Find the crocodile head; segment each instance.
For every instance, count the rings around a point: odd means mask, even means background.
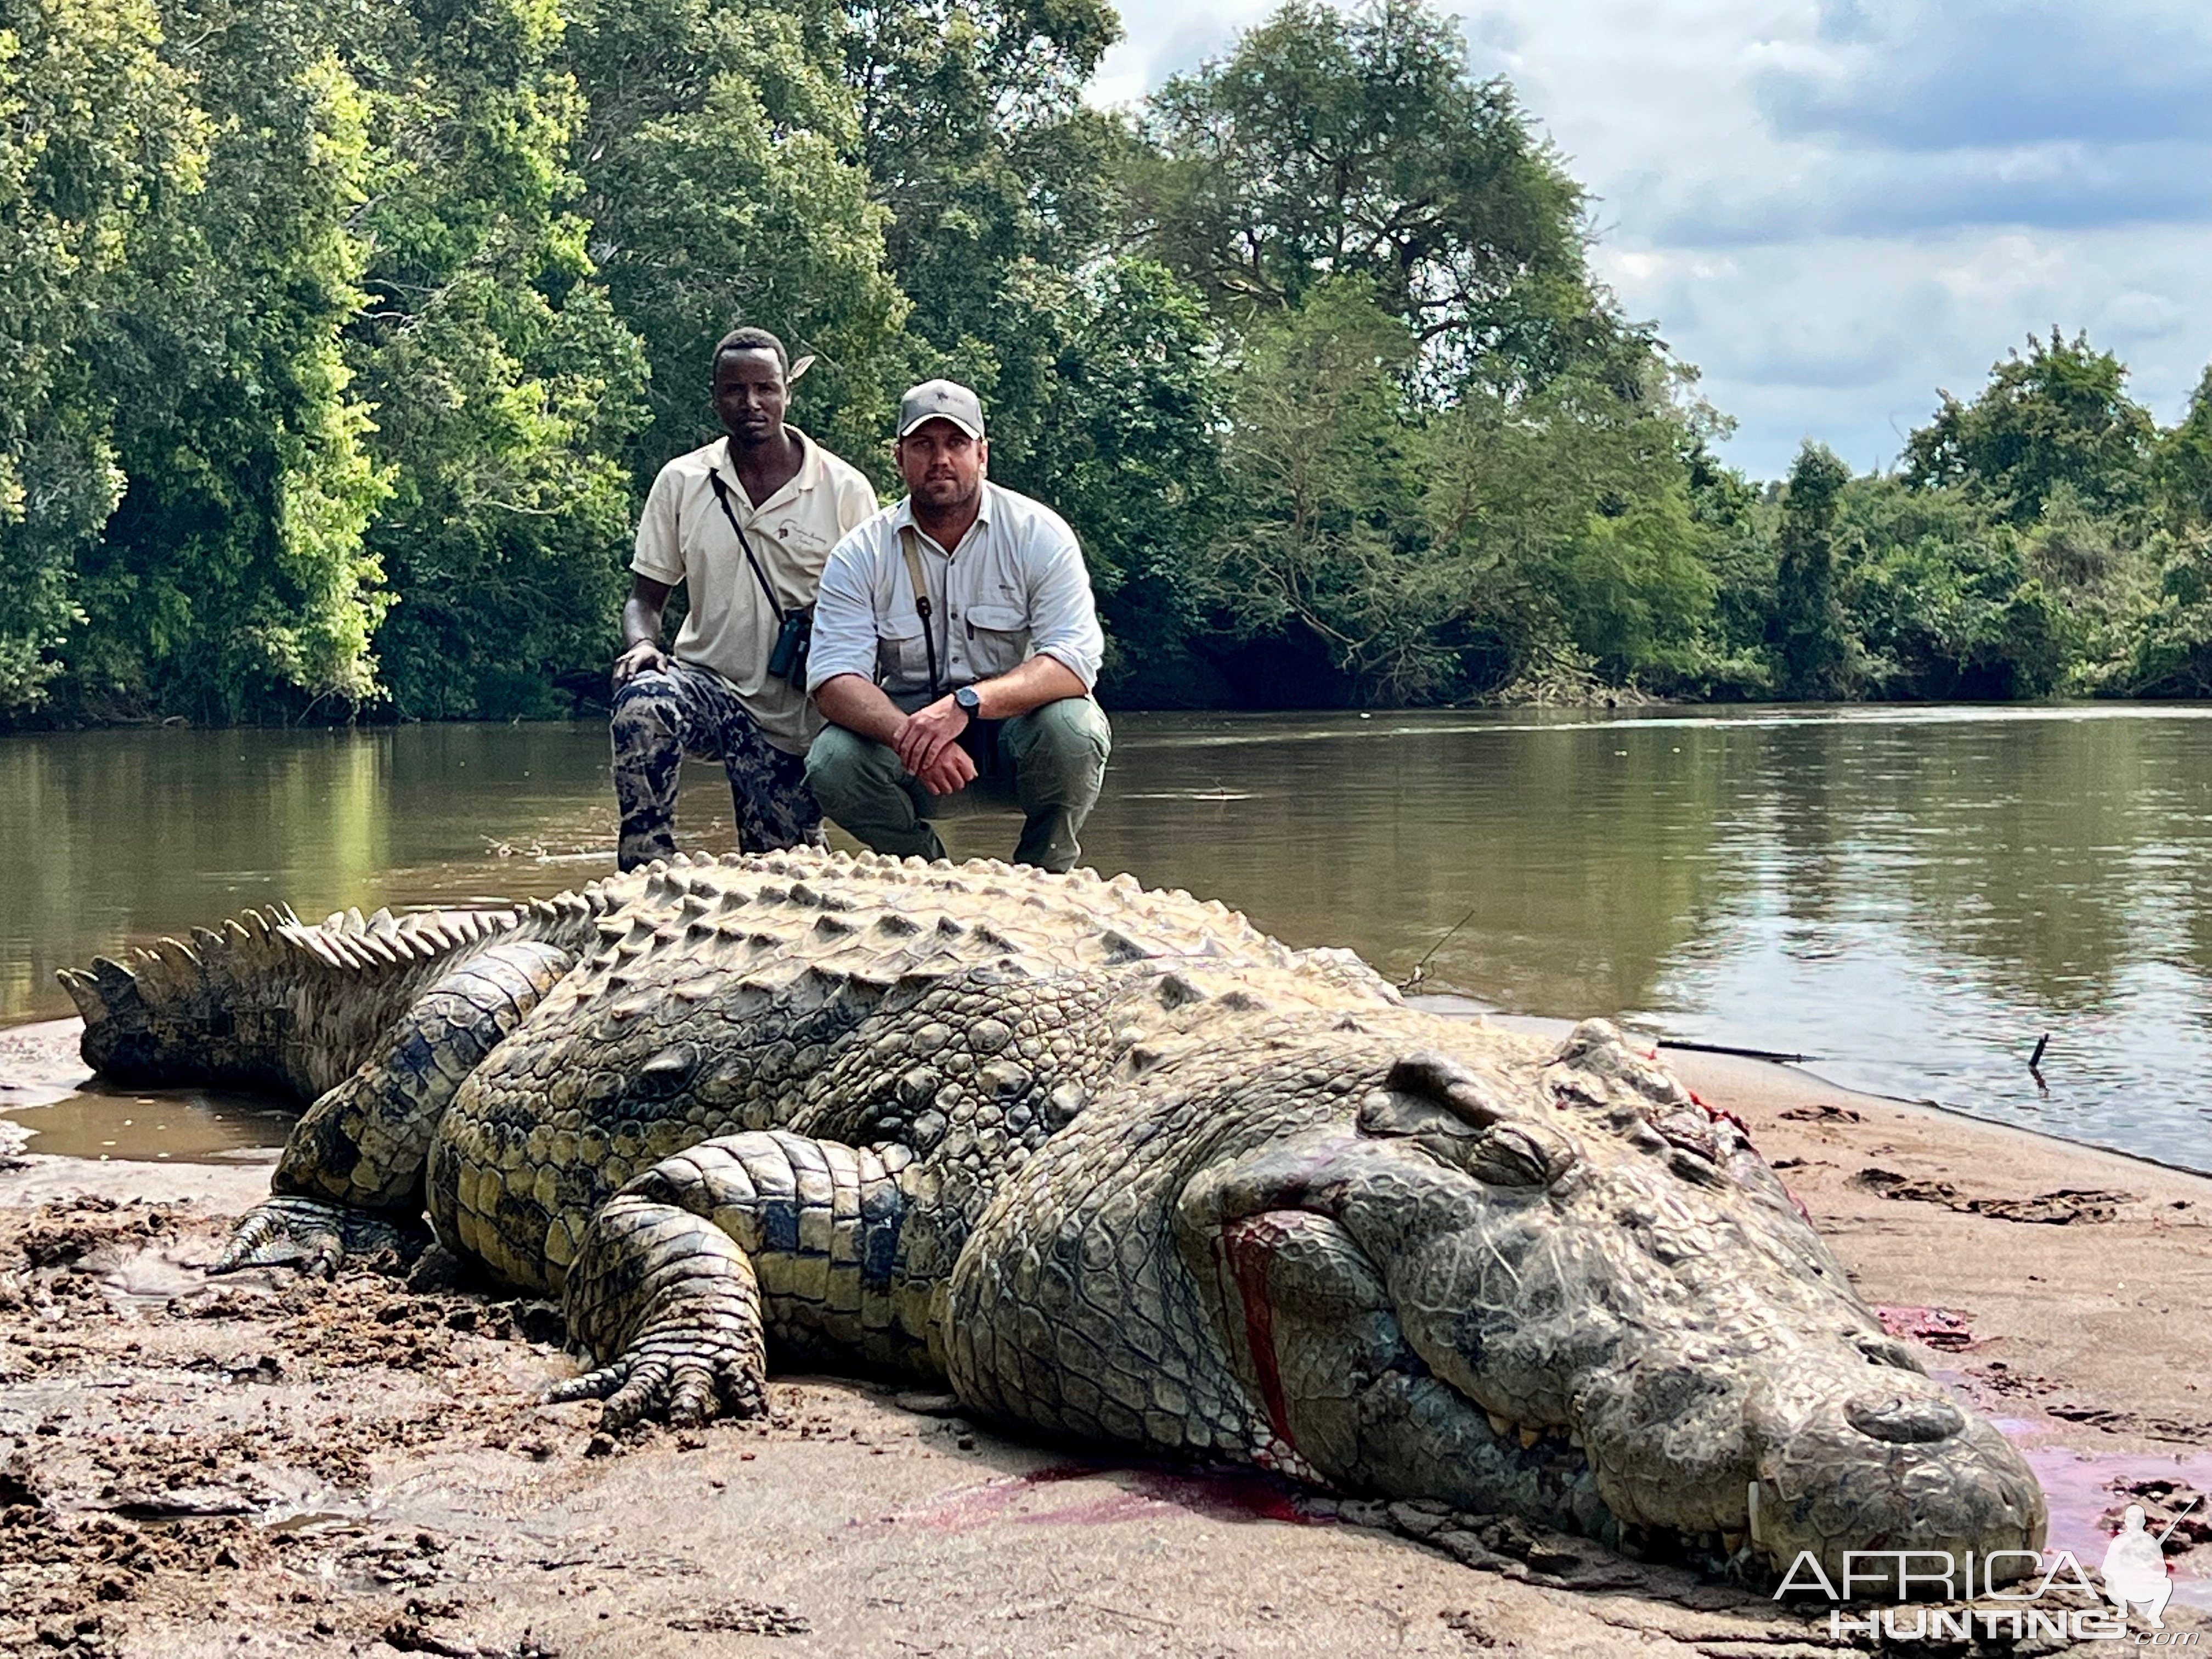
[[[1185,1188],[1178,1212],[1184,1250],[1238,1366],[1274,1424],[1273,1462],[1356,1489],[1526,1514],[1594,1532],[1681,1535],[1785,1569],[1808,1550],[1833,1577],[1849,1551],[2039,1551],[2046,1518],[2038,1482],[1995,1427],[1959,1407],[1861,1302],[1797,1206],[1733,1121],[1713,1115],[1602,1021],[1580,1026],[1529,1089],[1528,1072],[1478,1048],[1399,1058],[1348,1120],[1306,1129],[1202,1172]],[[2025,1553],[1998,1563],[2022,1574],[2034,1565]]]

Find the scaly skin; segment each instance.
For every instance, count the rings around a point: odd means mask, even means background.
[[[608,1422],[757,1411],[769,1358],[942,1381],[972,1409],[1059,1435],[1253,1462],[1336,1489],[1513,1512],[1591,1533],[1715,1534],[1782,1566],[1808,1548],[1834,1573],[1848,1549],[2039,1549],[2045,1507],[2032,1474],[1992,1427],[1956,1407],[1879,1324],[1749,1142],[1601,1021],[1558,1047],[1408,1010],[1367,967],[1341,951],[1291,951],[1220,907],[1090,875],[796,853],[653,868],[518,911],[301,926],[284,916],[64,978],[87,1016],[87,1059],[135,1082],[236,1079],[317,1094],[279,1165],[276,1200],[243,1221],[226,1265],[284,1255],[334,1266],[352,1218],[428,1215],[441,1241],[515,1285],[562,1293],[571,1336],[598,1364],[556,1395],[605,1398]]]

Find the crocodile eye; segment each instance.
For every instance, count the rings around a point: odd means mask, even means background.
[[[1483,1132],[1437,1102],[1386,1090],[1373,1091],[1364,1099],[1358,1117],[1358,1127],[1366,1133],[1380,1137],[1441,1137],[1449,1140],[1473,1140]]]
[[[1402,1057],[1393,1065],[1384,1082],[1384,1092],[1407,1103],[1419,1103],[1428,1109],[1424,1115],[1456,1120],[1445,1132],[1462,1135],[1480,1133],[1511,1114],[1498,1097],[1495,1088],[1467,1066],[1448,1056],[1429,1051]]]
[[[1854,1339],[1858,1350],[1869,1364],[1919,1372],[1923,1369],[1905,1344],[1885,1335],[1880,1337],[1862,1334]]]
[[[1468,1165],[1469,1173],[1488,1184],[1504,1186],[1551,1186],[1565,1175],[1576,1161],[1575,1149],[1565,1137],[1540,1123],[1516,1122],[1498,1125],[1483,1139]]]

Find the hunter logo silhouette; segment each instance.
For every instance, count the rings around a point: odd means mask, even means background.
[[[2141,1609],[2151,1629],[2163,1630],[2162,1613],[2173,1591],[2161,1546],[2199,1500],[2195,1500],[2155,1538],[2148,1532],[2146,1512],[2141,1504],[2129,1504],[2124,1513],[2122,1527],[2106,1550],[2100,1567],[2106,1595],[2124,1620],[2131,1606]]]

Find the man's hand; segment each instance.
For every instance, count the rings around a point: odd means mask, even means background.
[[[639,674],[666,669],[667,659],[660,647],[652,640],[639,640],[629,646],[615,661],[612,670],[612,684],[618,690]]]
[[[977,772],[975,763],[966,750],[957,743],[951,743],[939,750],[936,758],[914,775],[930,794],[940,796],[956,793],[974,781]]]
[[[957,751],[957,739],[969,725],[969,715],[949,694],[908,716],[892,745],[907,771],[929,787],[928,780],[948,748]],[[967,779],[972,779],[975,770],[971,761],[967,767]],[[933,788],[933,793],[945,793],[945,790]]]

